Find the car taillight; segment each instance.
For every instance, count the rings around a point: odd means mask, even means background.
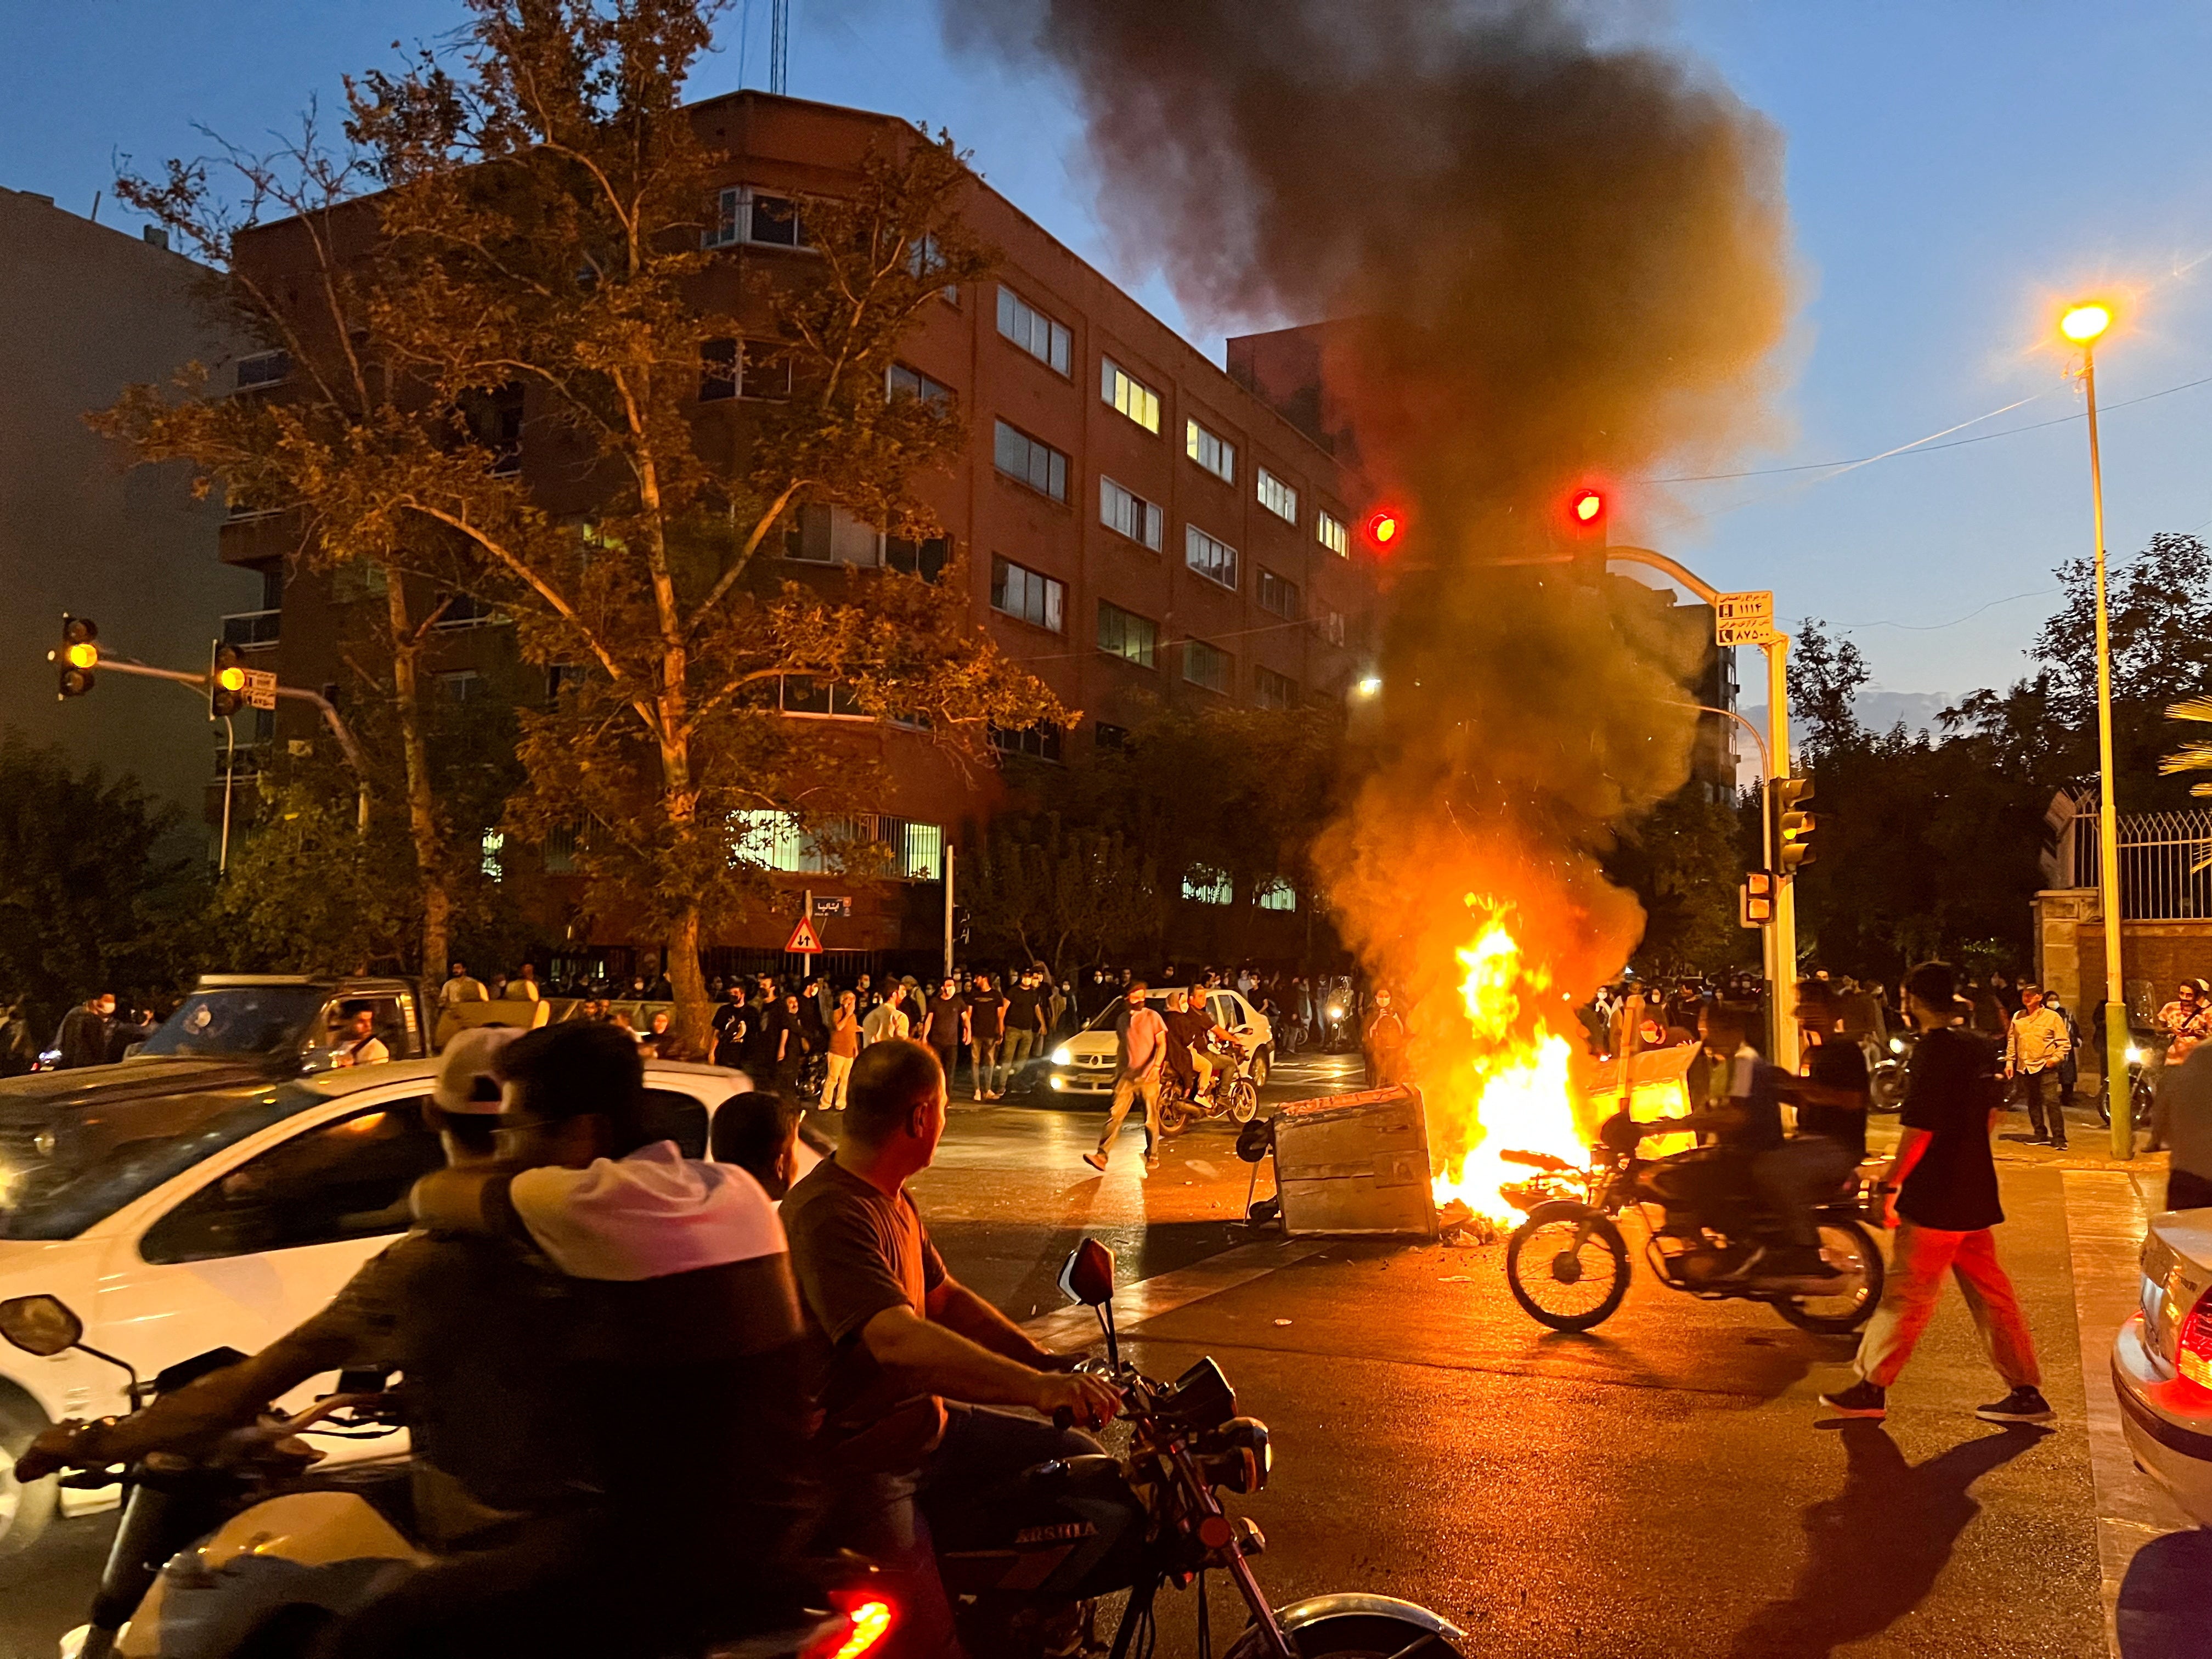
[[[2212,1291],[2208,1291],[2185,1318],[2179,1331],[2176,1349],[2176,1366],[2181,1376],[2203,1388],[2212,1390]]]
[[[832,1632],[807,1649],[801,1659],[859,1659],[879,1648],[897,1620],[892,1604],[879,1595],[869,1594],[832,1595],[833,1605],[845,1616],[842,1630]]]

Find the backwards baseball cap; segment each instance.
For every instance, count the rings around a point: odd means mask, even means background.
[[[501,1083],[492,1074],[499,1052],[521,1033],[514,1027],[484,1026],[471,1028],[456,1034],[445,1048],[432,1094],[433,1103],[442,1111],[457,1115],[495,1115],[501,1110]]]

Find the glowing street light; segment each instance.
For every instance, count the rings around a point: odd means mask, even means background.
[[[2104,922],[2106,1051],[2102,1059],[2110,1107],[2111,1146],[2113,1158],[2124,1160],[2132,1158],[2134,1129],[2126,1059],[2130,1032],[2124,1006],[2113,738],[2105,521],[2093,348],[2113,322],[2109,305],[2087,301],[2066,308],[2058,320],[2059,333],[2082,351],[2093,502],[2097,701],[2100,767],[2100,897]]]
[[[1370,698],[1378,695],[1382,690],[1382,681],[1379,676],[1370,675],[1362,678],[1355,684],[1355,690],[1361,696]]]

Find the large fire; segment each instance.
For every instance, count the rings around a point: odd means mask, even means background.
[[[1468,907],[1483,919],[1474,941],[1455,952],[1462,972],[1458,991],[1467,1027],[1464,1040],[1443,1043],[1450,1060],[1424,1079],[1426,1109],[1443,1170],[1432,1177],[1433,1197],[1440,1207],[1455,1199],[1477,1214],[1509,1225],[1521,1218],[1504,1191],[1528,1182],[1531,1168],[1501,1156],[1509,1152],[1548,1154],[1578,1167],[1588,1162],[1595,1123],[1620,1104],[1608,1090],[1604,1098],[1589,1097],[1575,1075],[1577,1045],[1552,1028],[1546,1012],[1567,1007],[1543,963],[1528,959],[1510,928],[1511,908],[1468,896]],[[1639,1121],[1681,1112],[1686,1103],[1679,1080],[1638,1085],[1631,1104]],[[1647,1144],[1647,1152],[1669,1149]],[[1466,1149],[1451,1162],[1453,1147]]]

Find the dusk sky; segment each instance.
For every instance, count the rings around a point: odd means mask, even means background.
[[[1631,9],[1637,34],[1703,61],[1783,132],[1804,295],[1773,442],[1731,469],[1760,475],[1640,493],[1618,535],[1670,551],[1723,587],[1774,587],[1782,617],[1819,616],[1852,632],[1885,689],[1953,695],[2018,676],[2023,647],[2052,604],[2052,566],[2091,547],[2081,398],[2046,340],[2057,302],[2110,283],[2135,295],[2100,360],[2111,545],[2123,556],[2156,531],[2212,529],[2212,384],[2211,278],[2212,161],[2203,136],[2203,89],[2212,65],[2212,13],[2178,0],[2127,4],[1695,0]],[[294,124],[312,94],[335,113],[342,73],[392,61],[392,42],[435,41],[463,18],[454,0],[0,0],[0,182],[87,213],[122,154],[145,166],[206,149],[195,122],[250,146]],[[1184,320],[1155,275],[1105,241],[1066,89],[946,53],[927,0],[794,0],[790,92],[946,125],[997,189],[1179,326]],[[766,82],[767,0],[732,9],[720,50],[694,82],[701,95]],[[1871,458],[1956,428],[1921,449],[1840,472],[1814,465]],[[107,194],[100,216],[131,227]],[[1218,328],[1194,341],[1218,359]]]

